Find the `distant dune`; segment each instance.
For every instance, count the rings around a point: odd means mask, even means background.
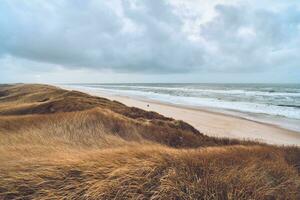
[[[126,106],[121,103],[75,91],[70,91],[47,85],[30,84],[0,85],[0,199],[184,199],[300,199],[300,148],[272,146],[250,141],[242,141],[224,138],[209,137],[203,134],[185,122],[165,117],[157,113]]]

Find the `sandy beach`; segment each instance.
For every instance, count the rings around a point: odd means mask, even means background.
[[[145,110],[157,112],[168,117],[187,122],[204,134],[209,136],[224,137],[259,141],[270,144],[283,145],[295,145],[300,146],[300,133],[296,131],[286,129],[273,124],[261,122],[262,121],[251,120],[241,117],[206,109],[186,107],[143,99],[139,99],[125,96],[114,95],[98,91],[93,91],[81,88],[74,88],[71,86],[59,86],[68,89],[73,89],[93,95],[118,101],[128,106],[134,106]]]

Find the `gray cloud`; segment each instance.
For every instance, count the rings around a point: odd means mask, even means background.
[[[6,9],[6,19],[9,15],[9,23],[2,23],[1,26],[4,30],[1,34],[1,45],[3,51],[14,56],[46,62],[60,64],[70,68],[75,67],[84,67],[101,69],[106,68],[111,68],[117,71],[147,71],[151,72],[160,71],[183,71],[195,67],[201,63],[201,49],[188,40],[181,31],[181,20],[173,13],[170,5],[162,1],[139,1],[137,5],[132,5],[130,2],[114,3],[122,8],[119,10],[115,9],[113,4],[100,1],[89,1],[83,6],[78,4],[74,4],[73,1],[56,1],[50,4],[42,2],[23,2],[23,4],[3,5],[1,11]]]
[[[194,71],[254,71],[267,69],[274,66],[299,65],[300,28],[300,14],[297,8],[285,8],[278,11],[267,10],[262,8],[249,8],[245,5],[217,5],[215,8],[217,16],[204,24],[199,25],[199,36],[201,42],[189,39],[192,33],[186,32],[182,29],[186,24],[184,14],[180,15],[180,8],[174,11],[174,6],[167,1],[154,1],[150,0],[136,1],[98,1],[94,0],[82,1],[78,0],[74,1],[63,0],[43,1],[34,0],[28,1],[5,0],[0,2],[0,54],[41,62],[55,64],[67,68],[109,69],[118,72],[168,73]]]
[[[295,55],[300,54],[300,11],[296,9],[290,8],[281,12],[277,12],[259,9],[257,10],[244,6],[227,6],[219,5],[214,8],[218,11],[218,16],[206,24],[202,25],[201,34],[216,49],[206,56],[209,59],[215,55],[218,56],[212,68],[228,70],[232,70],[257,71],[275,67],[295,65],[300,65],[300,57]]]

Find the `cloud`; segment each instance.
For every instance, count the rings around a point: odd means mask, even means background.
[[[2,51],[13,56],[26,58],[44,62],[54,63],[71,68],[83,67],[101,69],[111,68],[117,71],[147,71],[151,72],[160,71],[185,71],[186,67],[190,69],[197,66],[201,61],[201,49],[188,40],[181,30],[181,20],[172,12],[171,5],[162,1],[138,1],[138,3],[125,2],[88,1],[82,5],[82,2],[74,5],[73,1],[51,1],[51,3],[46,3],[43,1],[26,1],[18,4],[5,2],[0,11],[5,11],[6,19],[8,15],[10,23],[2,23],[1,26],[4,30],[1,34],[2,42],[1,40]]]
[[[241,70],[252,71],[263,70],[267,68],[278,67],[283,67],[297,64],[300,65],[300,58],[294,55],[300,54],[300,31],[299,27],[300,21],[300,11],[292,8],[279,12],[258,9],[258,10],[244,6],[227,6],[219,5],[215,7],[218,16],[211,21],[201,26],[201,34],[211,46],[214,46],[214,50],[208,53],[207,58],[210,59],[213,55],[218,55],[212,68],[218,68],[226,70]]]
[[[94,0],[80,1],[59,0],[47,1],[34,0],[30,1],[5,0],[0,2],[0,56],[8,55],[14,57],[41,63],[48,63],[47,70],[56,65],[68,69],[84,69],[101,70],[108,69],[116,72],[161,73],[170,73],[204,71],[230,72],[253,71],[265,70],[274,67],[297,66],[300,62],[298,56],[300,52],[300,13],[297,7],[282,6],[282,2],[269,9],[265,7],[256,7],[250,3],[231,1],[224,3],[205,3],[205,13],[201,8],[201,1],[192,1],[184,7],[171,1],[161,1],[143,0],[139,1],[127,0],[98,1]],[[32,67],[26,65],[26,69]]]

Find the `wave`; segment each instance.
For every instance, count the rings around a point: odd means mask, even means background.
[[[134,90],[161,91],[165,91],[166,93],[169,91],[183,92],[187,92],[199,94],[220,94],[237,95],[258,96],[273,96],[300,97],[300,89],[289,90],[285,91],[278,91],[270,89],[265,91],[256,90],[226,89],[202,89],[198,88],[180,87],[171,87],[147,86],[125,85],[107,85],[96,84],[94,85],[87,85],[85,86],[92,87],[103,88],[107,89]]]
[[[290,105],[280,104],[277,106],[287,107],[300,108],[300,105]]]
[[[164,94],[151,91],[131,90],[120,89],[104,88],[84,86],[77,86],[87,89],[91,90],[104,92],[116,95],[135,97],[148,99],[162,102],[175,104],[180,105],[184,105],[200,107],[206,107],[215,108],[245,112],[282,116],[287,118],[300,119],[300,109],[296,106],[288,106],[283,104],[279,105],[271,105],[259,103],[252,102],[234,101],[227,101],[222,99],[214,98],[193,97],[181,96],[176,96],[168,94]]]

